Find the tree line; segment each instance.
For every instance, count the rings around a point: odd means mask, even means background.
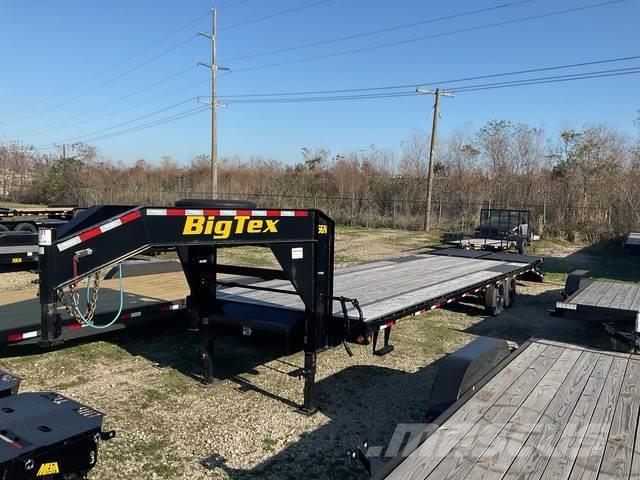
[[[534,226],[541,234],[593,241],[623,233],[640,226],[640,139],[602,125],[587,125],[577,130],[566,129],[553,136],[539,128],[501,120],[489,122],[477,130],[468,125],[439,140],[435,168],[432,216],[436,224],[445,229],[471,229],[483,207],[525,208],[530,210]],[[395,152],[374,148],[334,154],[322,148],[302,148],[300,160],[295,165],[255,155],[247,159],[225,158],[220,159],[219,190],[221,198],[246,198],[262,206],[323,209],[340,223],[418,229],[423,227],[429,147],[429,136],[414,130]],[[68,156],[45,154],[14,144],[0,145],[0,196],[4,201],[45,204],[77,204],[82,206],[99,203],[168,204],[179,198],[205,198],[209,194],[210,162],[207,155],[196,156],[187,164],[178,164],[167,156],[157,164],[141,159],[130,165],[101,156],[95,147],[83,144],[68,146]]]

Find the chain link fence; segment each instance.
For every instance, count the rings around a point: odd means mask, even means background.
[[[431,225],[444,230],[459,231],[471,231],[477,226],[481,208],[525,208],[530,210],[530,221],[535,231],[543,235],[575,237],[580,236],[589,241],[596,241],[630,231],[634,225],[635,213],[619,205],[604,206],[600,208],[586,208],[542,203],[530,205],[492,205],[490,201],[450,203],[443,196],[432,199]],[[426,202],[396,198],[372,198],[352,196],[342,197],[326,196],[319,194],[299,195],[220,192],[218,198],[223,199],[240,199],[252,201],[259,207],[297,209],[313,208],[322,210],[340,224],[355,226],[397,228],[418,230],[424,228],[426,207]],[[80,205],[106,204],[123,204],[159,206],[171,206],[176,200],[186,198],[209,198],[209,192],[188,190],[180,191],[113,188],[109,187],[81,188],[78,196]]]

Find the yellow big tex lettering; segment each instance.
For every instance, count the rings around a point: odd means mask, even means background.
[[[229,220],[220,220],[213,216],[187,216],[185,222],[183,230],[183,235],[212,235],[214,239],[227,239],[233,234],[238,234],[247,233],[251,234],[266,233],[278,233],[277,226],[280,220],[263,219],[252,219],[247,216],[237,216]]]

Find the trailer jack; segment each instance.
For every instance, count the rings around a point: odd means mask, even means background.
[[[379,349],[377,349],[377,343],[379,334],[379,330],[373,331],[373,344],[372,351],[374,355],[379,356],[383,356],[393,351],[395,346],[389,344],[389,340],[393,323],[392,321],[391,324],[388,324],[383,327],[383,346]]]

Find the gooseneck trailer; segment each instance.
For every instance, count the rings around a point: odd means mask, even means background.
[[[176,249],[190,291],[184,302],[174,303],[164,313],[180,313],[186,327],[201,332],[205,380],[212,383],[214,376],[213,352],[217,336],[230,332],[249,337],[263,332],[282,334],[290,351],[304,350],[304,365],[297,373],[305,380],[303,411],[315,411],[314,390],[317,352],[343,344],[350,354],[348,342],[371,345],[373,353],[382,355],[391,351],[390,330],[400,318],[461,301],[477,299],[493,316],[514,303],[517,277],[528,275],[540,281],[540,259],[518,255],[450,249],[358,266],[333,272],[335,223],[319,210],[259,209],[248,203],[209,203],[183,201],[176,207],[93,206],[64,225],[39,231],[40,276],[39,287],[40,323],[34,323],[34,317],[14,322],[9,331],[0,318],[0,340],[12,345],[36,341],[44,347],[59,345],[78,331],[97,333],[127,326],[135,321],[153,320],[154,316],[132,311],[121,303],[112,314],[94,315],[98,289],[92,288],[86,305],[79,305],[80,279],[91,278],[93,287],[98,284],[97,274],[149,249]],[[281,269],[272,269],[223,264],[218,262],[217,249],[238,246],[261,246],[271,250]],[[246,284],[235,280],[242,275],[263,280]]]

